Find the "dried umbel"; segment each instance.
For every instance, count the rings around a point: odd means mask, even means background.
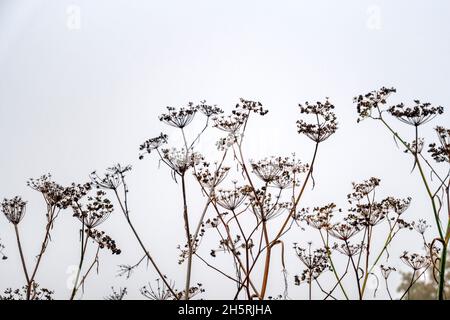
[[[272,156],[258,161],[251,161],[251,166],[255,175],[266,183],[282,189],[293,187],[296,182],[296,175],[306,172],[309,166],[302,164],[300,160],[296,160],[295,157],[276,157]]]
[[[415,271],[417,271],[424,268],[428,268],[431,262],[429,256],[423,256],[416,253],[413,253],[409,254],[406,250],[400,257],[401,261],[403,262],[410,267]]]
[[[78,203],[72,204],[73,212],[73,216],[78,218],[82,222],[85,227],[89,229],[94,228],[98,226],[106,220],[113,211],[113,205],[109,199],[105,197],[105,192],[99,189],[94,197],[90,196],[87,199],[87,204],[83,205]]]
[[[145,297],[150,300],[171,300],[175,299],[168,287],[166,286],[165,282],[160,279],[156,279],[156,285],[155,289],[150,283],[148,285],[144,286],[140,289],[141,294]],[[170,287],[174,287],[175,283],[172,281],[169,282]]]
[[[384,220],[387,216],[389,212],[388,208],[382,203],[376,202],[370,203],[364,203],[356,204],[356,206],[349,209],[350,212],[345,219],[347,223],[356,227],[372,227],[378,224]]]
[[[139,150],[144,152],[139,154],[139,159],[143,159],[146,153],[150,154],[153,150],[156,150],[168,142],[168,135],[161,133],[160,134],[160,135],[156,137],[147,140],[143,143],[140,145]]]
[[[3,294],[0,294],[0,300],[27,300],[28,288],[27,284],[20,289],[15,289],[9,288],[5,290]],[[31,291],[32,289],[33,295],[29,298],[32,300],[53,300],[54,291],[50,290],[46,288],[41,288],[37,283],[33,283]]]
[[[186,107],[182,107],[178,109],[171,107],[167,107],[168,112],[159,116],[159,120],[171,126],[176,127],[182,129],[192,122],[198,110],[198,106],[194,106],[191,101]]]
[[[213,119],[214,123],[214,127],[215,127],[223,131],[228,132],[234,134],[236,134],[244,123],[245,123],[248,117],[248,114],[243,112],[239,112],[234,110],[232,114],[227,116],[222,116],[214,117]]]
[[[433,143],[429,145],[429,152],[436,162],[450,162],[450,129],[447,129],[441,126],[437,126],[435,129],[439,139],[439,145]]]
[[[378,90],[372,91],[364,95],[359,95],[352,100],[357,104],[357,111],[359,116],[357,121],[359,122],[364,119],[372,116],[372,112],[374,109],[378,111],[379,115],[383,111],[382,108],[387,103],[387,99],[391,94],[396,92],[396,88],[389,88],[383,87]]]
[[[405,198],[407,199],[400,199],[392,197],[387,197],[387,198],[383,200],[384,205],[389,209],[395,213],[400,216],[402,214],[409,208],[412,198],[410,197]]]
[[[323,272],[327,270],[331,270],[331,266],[329,265],[328,260],[327,250],[321,248],[311,251],[311,247],[309,244],[309,249],[302,248],[294,244],[294,248],[297,255],[300,260],[306,268],[300,276],[295,276],[295,281],[297,285],[306,280],[309,283],[318,278]]]
[[[5,216],[9,221],[10,222],[15,225],[18,225],[19,223],[23,218],[25,214],[26,208],[26,202],[22,200],[22,198],[18,196],[15,197],[11,199],[4,199],[2,203],[1,204],[1,209]]]
[[[279,216],[285,212],[289,212],[292,207],[292,202],[279,202],[278,198],[272,200],[272,196],[269,192],[264,194],[260,194],[259,198],[263,200],[256,200],[253,194],[251,194],[250,204],[253,212],[259,221],[268,221]]]
[[[304,134],[312,140],[317,143],[323,142],[336,132],[337,128],[338,128],[335,114],[332,110],[336,107],[330,103],[328,99],[324,103],[320,102],[313,104],[306,102],[305,105],[299,104],[300,109],[300,113],[314,116],[313,123],[308,123],[301,119],[297,121],[297,130],[299,134]]]
[[[332,226],[332,227],[328,229],[329,234],[334,237],[341,240],[346,241],[347,241],[355,235],[360,231],[360,227],[356,226],[346,223],[337,223]]]
[[[105,300],[118,301],[124,300],[124,299],[128,292],[127,293],[127,288],[119,288],[119,290],[117,291],[113,288],[115,287],[111,287],[112,293],[106,297],[105,296]]]
[[[397,271],[396,268],[389,266],[380,265],[380,267],[381,273],[384,279],[388,279],[388,278],[393,271]]]
[[[365,199],[369,194],[375,190],[375,188],[379,186],[381,180],[377,178],[373,177],[371,177],[371,178],[360,183],[357,183],[353,182],[352,184],[353,188],[353,192],[347,195],[347,197],[350,203],[354,201],[360,201],[361,199]]]
[[[200,163],[204,159],[199,153],[191,151],[192,150],[187,151],[183,148],[179,150],[174,148],[170,149],[163,149],[161,155],[161,159],[165,164],[171,168],[173,172],[181,176],[189,169],[194,166]]]
[[[202,162],[199,166],[195,168],[195,172],[194,174],[197,179],[203,186],[209,190],[215,189],[226,177],[230,169],[229,167],[218,167],[217,164],[213,167],[211,172],[211,165],[207,162]]]
[[[249,112],[252,112],[257,113],[263,116],[267,114],[269,110],[264,109],[262,103],[260,102],[248,100],[241,98],[240,97],[240,101],[241,102],[236,105],[236,109],[241,110],[245,110]]]
[[[112,254],[116,254],[117,255],[121,253],[121,251],[117,246],[115,240],[113,240],[110,236],[106,235],[104,231],[100,231],[92,228],[87,228],[89,229],[86,229],[87,236],[91,238],[96,242],[97,242],[101,250],[105,248],[111,251]]]
[[[426,123],[432,120],[438,115],[443,113],[443,107],[441,106],[436,107],[431,105],[430,103],[422,103],[418,100],[414,100],[415,105],[410,107],[406,107],[403,103],[390,107],[387,111],[393,116],[402,122],[416,127]]]
[[[266,158],[257,162],[251,162],[251,166],[255,174],[262,180],[267,183],[271,183],[272,182],[282,175],[283,171],[283,158],[279,157],[273,157],[269,158]]]
[[[407,147],[407,149],[403,152],[407,153],[410,152],[414,155],[417,155],[421,153],[423,149],[424,143],[424,139],[422,138],[418,138],[418,139],[413,141],[410,143],[406,143]]]
[[[74,205],[83,198],[91,191],[93,186],[91,182],[86,182],[88,183],[80,184],[72,183],[70,186],[65,188],[64,193],[65,201],[70,205]]]
[[[229,190],[225,190],[221,189],[214,193],[213,198],[216,202],[218,204],[222,207],[228,210],[232,211],[236,209],[241,205],[242,205],[244,201],[249,193],[249,186],[239,187],[238,188],[235,184],[234,189]]]
[[[419,234],[424,235],[424,234],[429,227],[431,227],[431,226],[427,224],[426,220],[422,219],[419,219],[416,223],[415,221],[411,223],[413,227]]]
[[[333,249],[348,257],[352,257],[357,255],[361,253],[364,249],[364,246],[360,244],[356,244],[356,245],[346,242],[339,244],[335,243],[332,248]]]
[[[313,214],[305,214],[302,216],[300,216],[301,219],[307,222],[308,225],[319,230],[322,229],[329,229],[331,226],[331,219],[335,212],[341,212],[341,209],[337,209],[336,204],[332,203],[322,207],[317,207],[313,208]]]
[[[215,105],[211,106],[212,105],[207,105],[205,100],[204,100],[200,102],[200,103],[197,107],[198,110],[202,113],[208,118],[212,117],[210,116],[215,116],[224,112],[223,110]]]
[[[70,199],[67,198],[66,193],[66,188],[63,187],[55,182],[51,180],[51,174],[47,174],[36,179],[30,178],[26,185],[39,192],[42,193],[47,205],[51,207],[55,206],[63,209],[67,208],[71,203]]]
[[[130,166],[123,166],[119,164],[112,167],[106,169],[106,173],[101,178],[95,171],[90,174],[90,177],[92,181],[97,188],[115,190],[121,185],[126,172],[130,171],[133,168]]]

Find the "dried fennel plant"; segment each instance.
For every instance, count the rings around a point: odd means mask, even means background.
[[[450,236],[450,202],[449,198],[450,172],[449,160],[450,156],[450,130],[442,126],[435,126],[438,142],[429,143],[428,155],[423,150],[425,143],[424,139],[420,134],[426,129],[426,125],[444,112],[444,108],[440,106],[435,106],[430,103],[414,100],[412,104],[399,103],[389,106],[387,100],[397,89],[384,87],[380,89],[354,98],[359,116],[358,122],[365,119],[372,119],[381,124],[393,137],[396,144],[400,143],[406,153],[410,155],[414,161],[413,168],[418,174],[430,202],[430,215],[434,221],[438,234],[427,246],[432,260],[433,275],[438,285],[438,291],[437,295],[439,299],[444,299],[445,287],[445,269],[447,258],[447,253]],[[390,121],[396,120],[409,127],[410,136],[401,136]],[[435,257],[436,251],[440,252],[439,257]]]
[[[158,136],[144,142],[140,148],[143,152],[140,156],[141,160],[146,153],[154,153],[171,171],[173,179],[181,182],[181,200],[183,204],[182,216],[184,221],[186,237],[186,245],[180,247],[181,252],[180,263],[186,262],[186,280],[183,298],[190,299],[192,265],[195,258],[235,283],[236,287],[235,299],[243,293],[248,299],[265,299],[268,282],[273,248],[278,244],[282,249],[284,262],[284,245],[282,238],[290,229],[295,220],[296,211],[307,185],[311,180],[319,145],[335,132],[337,128],[336,116],[333,112],[334,107],[329,101],[300,105],[300,113],[311,118],[311,123],[303,119],[297,121],[298,133],[304,134],[314,142],[315,147],[310,164],[303,163],[294,157],[273,156],[257,161],[250,161],[244,155],[244,139],[248,123],[255,115],[264,116],[268,112],[260,102],[241,99],[229,115],[224,115],[221,109],[202,102],[198,105],[191,103],[179,109],[168,107],[168,112],[160,116],[160,120],[166,124],[179,129],[183,144],[182,148],[164,147],[170,137],[162,133]],[[211,258],[219,252],[230,254],[235,275],[227,274],[221,266],[216,266],[200,255],[198,248],[207,229],[214,229],[219,239],[218,247],[211,250]],[[195,150],[198,140],[211,126],[227,134],[216,143],[220,156],[214,161],[209,161]],[[194,219],[193,210],[188,208],[186,184],[189,172],[194,176],[206,199],[204,207],[199,216]],[[205,126],[190,141],[187,137],[186,128],[199,113],[203,115]],[[228,181],[227,176],[233,172],[242,177],[241,181]],[[254,273],[259,263],[263,269],[263,275]],[[228,184],[232,188],[220,188],[219,185]],[[280,218],[279,226],[270,222]]]

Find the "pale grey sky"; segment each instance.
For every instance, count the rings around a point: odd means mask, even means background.
[[[317,188],[306,196],[307,203],[320,205],[333,201],[345,207],[345,196],[350,190],[351,182],[376,176],[382,179],[382,193],[414,198],[408,216],[416,219],[427,214],[428,204],[416,173],[410,174],[411,160],[396,148],[391,136],[373,122],[356,123],[357,116],[351,97],[384,86],[394,86],[399,90],[391,102],[410,101],[417,98],[447,107],[450,103],[450,26],[448,1],[183,1],[91,0],[81,1],[0,0],[0,136],[2,148],[0,159],[0,197],[10,197],[19,194],[29,201],[27,214],[22,224],[26,253],[31,257],[37,253],[43,231],[44,209],[41,199],[25,186],[26,179],[50,172],[60,184],[84,181],[93,169],[100,170],[117,162],[134,165],[130,178],[131,204],[137,225],[164,271],[181,286],[185,268],[178,266],[176,245],[185,240],[179,204],[171,198],[180,191],[165,168],[158,169],[156,158],[137,161],[139,143],[167,128],[156,119],[166,105],[177,106],[202,99],[230,110],[240,97],[261,101],[271,112],[249,128],[247,156],[256,159],[266,155],[295,153],[304,161],[309,161],[312,145],[307,139],[296,134],[295,120],[299,117],[297,104],[309,100],[319,100],[329,97],[336,107],[340,128],[336,134],[322,145],[316,170]],[[141,254],[121,215],[112,216],[104,226],[125,250],[121,256],[102,255],[101,273],[92,277],[86,287],[85,298],[100,298],[108,294],[110,286],[128,286],[130,298],[140,298],[138,288],[157,277],[151,268],[138,271],[130,281],[115,277],[118,264],[135,262]],[[77,226],[67,211],[56,224],[53,239],[37,279],[44,286],[55,289],[57,298],[68,298],[67,269],[78,262]],[[0,237],[6,246],[8,260],[0,263],[0,288],[21,286],[23,281],[12,229],[5,219],[0,219]],[[207,298],[227,297],[226,292],[233,285],[196,262],[193,281],[204,283]],[[305,290],[293,286],[292,276],[302,269],[293,252],[289,251],[291,298],[305,298]],[[275,267],[269,294],[275,295],[282,292],[281,271]],[[431,128],[437,124],[448,125],[450,118],[447,114],[427,125],[425,135],[429,143],[434,137]],[[313,237],[298,230],[285,239],[288,245],[295,241],[304,243]],[[399,253],[410,242],[397,242]]]

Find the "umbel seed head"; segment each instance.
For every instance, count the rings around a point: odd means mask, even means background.
[[[17,225],[22,219],[25,213],[26,209],[26,202],[21,199],[21,197],[17,196],[11,199],[4,199],[1,205],[1,209],[2,211],[5,215],[8,220],[15,225]]]

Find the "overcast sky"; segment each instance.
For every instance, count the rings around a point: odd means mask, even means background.
[[[182,287],[185,266],[177,265],[177,245],[184,241],[179,186],[171,180],[169,172],[152,157],[138,161],[138,148],[140,143],[166,129],[157,117],[167,105],[178,106],[204,99],[229,111],[240,97],[261,101],[270,112],[265,118],[256,120],[249,128],[246,156],[256,159],[268,155],[288,155],[294,151],[305,163],[311,158],[312,143],[296,134],[295,120],[299,117],[297,104],[309,100],[322,100],[327,96],[335,104],[340,128],[336,134],[322,145],[316,169],[316,189],[305,196],[306,204],[321,205],[333,201],[345,208],[352,182],[376,176],[382,179],[381,195],[412,196],[413,202],[408,213],[410,219],[431,218],[426,196],[416,172],[410,174],[411,159],[396,148],[391,136],[374,122],[355,123],[357,116],[352,97],[384,86],[394,86],[399,90],[391,102],[410,102],[416,98],[447,107],[450,103],[450,26],[448,1],[216,1],[153,1],[121,0],[52,1],[0,0],[0,197],[22,196],[29,201],[27,214],[21,225],[25,250],[31,262],[38,252],[44,226],[44,207],[40,197],[26,187],[26,179],[50,172],[60,184],[86,181],[91,170],[101,170],[117,162],[134,165],[130,177],[130,202],[138,228],[164,271]],[[135,263],[141,253],[118,211],[102,227],[116,239],[123,252],[119,257],[103,253],[99,276],[93,274],[86,287],[85,298],[101,298],[107,295],[110,287],[129,287],[129,298],[140,298],[138,288],[157,277],[151,268],[142,268],[129,280],[115,277],[118,264]],[[78,226],[67,211],[56,223],[53,238],[36,279],[44,286],[56,290],[56,298],[67,298],[70,293],[66,285],[71,266],[78,263]],[[0,262],[0,289],[24,285],[12,227],[3,217],[0,221],[0,236],[10,259]],[[193,281],[204,283],[207,298],[226,297],[234,285],[195,261]],[[292,251],[288,251],[291,298],[306,298],[306,291],[293,286],[293,275],[302,270]],[[449,125],[449,112],[427,125],[424,132],[427,142],[435,139],[432,129],[436,124]],[[282,294],[281,269],[275,265],[269,295]],[[292,242],[305,243],[315,237],[298,229],[285,239],[289,249]],[[394,252],[405,249],[417,235],[398,241]],[[191,198],[191,205],[197,210],[202,202]],[[409,134],[408,128],[398,123],[401,133]],[[216,243],[205,243],[205,255]],[[411,248],[421,250],[418,241]],[[392,265],[401,267],[397,259]],[[381,289],[377,297],[385,295]]]

